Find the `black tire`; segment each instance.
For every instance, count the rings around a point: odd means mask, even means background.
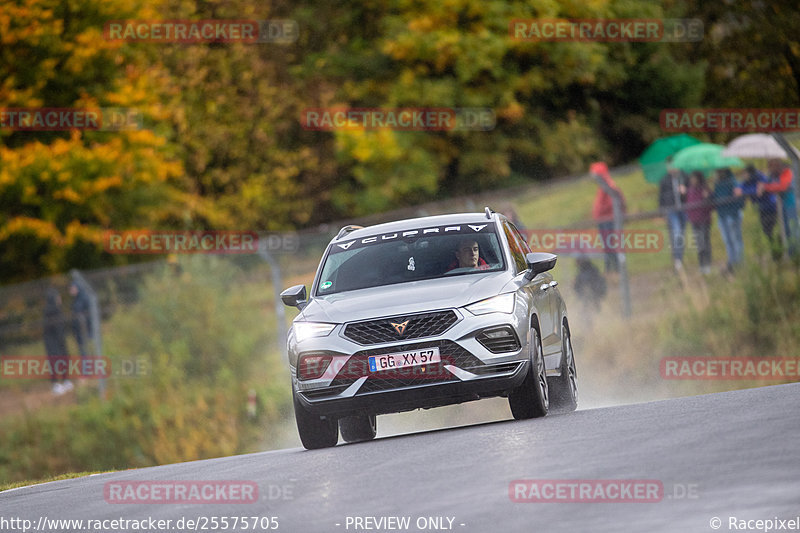
[[[552,378],[550,389],[551,391],[551,405],[555,411],[569,412],[573,411],[577,408],[578,390],[576,365],[571,340],[571,336],[568,324],[565,320],[562,326],[562,348],[561,375]]]
[[[549,394],[540,335],[538,329],[538,323],[531,327],[531,363],[523,383],[518,387],[509,392],[508,398],[513,417],[518,420],[542,417],[548,413],[549,405]]]
[[[346,442],[351,443],[373,440],[376,435],[376,415],[362,415],[360,416],[352,416],[344,417],[339,420],[339,425],[342,437]]]
[[[305,410],[294,396],[294,408],[296,421],[299,435],[302,443],[305,448],[310,450],[331,447],[335,446],[338,441],[338,423],[336,419],[332,418],[323,418]]]

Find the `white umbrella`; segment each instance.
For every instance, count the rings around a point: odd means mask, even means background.
[[[771,135],[760,133],[741,135],[730,142],[722,153],[723,156],[728,156],[744,158],[780,159],[784,159],[788,157],[786,152]],[[795,147],[794,151],[800,156],[800,152]]]

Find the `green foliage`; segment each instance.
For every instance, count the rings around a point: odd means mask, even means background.
[[[140,292],[140,300],[136,306],[116,314],[106,326],[109,332],[106,343],[111,353],[146,354],[156,358],[165,357],[165,368],[169,370],[163,379],[175,372],[174,379],[186,378],[204,380],[213,385],[225,385],[231,380],[238,382],[244,381],[250,372],[248,365],[266,340],[266,327],[260,312],[255,309],[251,294],[243,288],[236,290],[235,283],[241,272],[230,263],[211,256],[189,257],[180,263],[177,269],[165,268],[161,273],[147,278]]]
[[[101,253],[103,230],[157,225],[185,208],[185,198],[174,182],[183,170],[163,137],[149,130],[114,132],[85,131],[31,132],[0,129],[0,266],[6,282],[37,277],[69,269],[113,263],[114,259]],[[161,68],[148,63],[144,55],[103,39],[103,23],[110,18],[148,17],[155,14],[132,1],[111,6],[101,1],[65,2],[50,0],[23,0],[4,3],[0,26],[4,46],[0,47],[0,111],[9,108],[69,108],[78,110],[111,107],[136,109],[150,122],[162,119]]]
[[[385,130],[371,131],[338,131],[336,135],[339,158],[345,168],[351,168],[352,180],[345,180],[336,186],[333,202],[337,209],[357,216],[387,210],[398,202],[415,204],[436,193],[438,166],[434,156],[416,143],[415,134]]]
[[[270,339],[261,296],[244,283],[243,273],[228,262],[202,256],[182,263],[180,273],[169,268],[146,279],[138,303],[118,313],[106,325],[106,346],[112,369],[122,368],[123,361],[139,361],[147,371],[142,375],[114,377],[108,380],[108,401],[100,401],[84,391],[81,405],[40,411],[0,422],[0,481],[31,479],[68,471],[122,469],[228,455],[252,450],[270,437],[270,429],[289,417],[291,399],[284,365],[275,353],[264,354],[264,347]],[[258,417],[250,419],[246,411],[247,393],[252,387],[257,393],[259,401]]]
[[[663,107],[792,106],[800,92],[800,47],[791,30],[799,25],[797,11],[789,0],[755,5],[745,0],[718,3],[609,0],[586,3],[466,0],[333,3],[303,2],[174,2],[18,0],[5,6],[0,22],[3,46],[0,50],[0,107],[129,107],[143,112],[147,130],[139,132],[0,132],[0,265],[6,282],[37,277],[72,267],[90,267],[136,260],[102,252],[103,229],[195,229],[274,230],[309,227],[334,220],[584,170],[592,159],[628,162],[661,133],[658,122]],[[294,19],[301,31],[296,43],[211,43],[179,44],[105,41],[103,23],[113,19],[214,19]],[[305,131],[299,122],[305,108],[332,107],[481,107],[493,110],[498,120],[493,131]],[[517,40],[508,31],[512,19],[698,18],[704,22],[706,36],[700,43],[536,42]]]
[[[800,13],[794,0],[778,0],[762,3],[745,0],[732,0],[725,2],[704,2],[696,0],[688,3],[691,15],[705,21],[705,38],[688,49],[687,53],[704,58],[708,63],[704,104],[713,107],[776,108],[796,106],[800,98],[800,39],[796,30],[800,25]]]
[[[682,348],[719,357],[750,356],[794,357],[800,341],[800,308],[796,305],[800,298],[800,268],[797,264],[773,262],[766,253],[761,261],[748,263],[737,275],[733,282],[722,280],[710,287],[708,307],[692,309],[673,318],[672,327],[676,341],[682,344]]]

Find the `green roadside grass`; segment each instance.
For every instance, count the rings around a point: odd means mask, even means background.
[[[91,472],[76,472],[57,475],[35,480],[30,480],[6,483],[0,483],[0,492],[22,487],[46,483],[50,482],[84,477],[96,474],[105,473],[110,471],[93,471]]]

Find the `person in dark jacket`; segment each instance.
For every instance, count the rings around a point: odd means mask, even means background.
[[[659,185],[659,208],[667,211],[667,221],[672,253],[673,264],[676,271],[683,269],[683,259],[685,247],[685,237],[686,215],[681,209],[682,205],[686,203],[685,193],[686,177],[684,173],[677,169],[670,169],[662,179]]]
[[[574,287],[576,292],[583,302],[590,305],[591,310],[598,310],[603,299],[605,297],[607,288],[605,279],[599,270],[588,257],[581,256],[577,258],[578,272],[575,281]]]
[[[64,360],[68,358],[68,353],[66,345],[66,317],[61,308],[61,298],[57,290],[52,287],[47,289],[45,298],[43,338],[47,357],[53,371],[51,375],[52,389],[55,394],[60,395],[72,389],[72,383],[66,379],[66,368],[64,363],[56,364],[59,360]]]
[[[81,357],[84,358],[87,356],[86,345],[86,339],[90,332],[90,306],[89,299],[85,291],[81,289],[77,283],[73,282],[69,287],[70,294],[73,298],[71,309],[72,315],[72,331],[77,343]]]
[[[690,174],[687,192],[687,217],[692,226],[694,239],[698,250],[698,258],[701,273],[705,275],[709,274],[712,256],[710,233],[712,206],[709,200],[711,194],[706,184],[704,174],[700,171],[695,171]]]
[[[742,183],[741,187],[743,195],[749,198],[754,205],[758,207],[761,226],[764,233],[770,242],[773,242],[774,230],[777,220],[777,200],[775,194],[771,193],[764,193],[758,197],[758,183],[766,184],[771,181],[751,164],[746,167],[746,178]]]
[[[740,185],[729,168],[723,168],[716,171],[717,177],[712,197],[717,213],[717,223],[727,252],[727,272],[733,272],[734,268],[741,263],[743,256],[742,218],[742,210],[745,202]]]

